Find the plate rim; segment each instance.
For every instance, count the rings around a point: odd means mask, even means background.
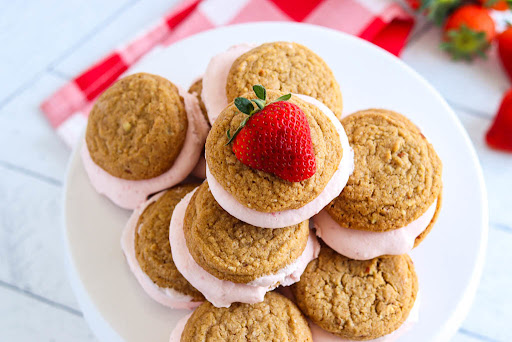
[[[487,192],[482,169],[479,159],[473,144],[466,130],[452,108],[437,90],[422,76],[402,60],[385,50],[367,41],[355,36],[329,28],[305,23],[265,21],[230,25],[206,30],[192,35],[166,46],[158,46],[140,59],[137,63],[149,55],[156,54],[172,45],[185,43],[200,36],[210,34],[214,32],[230,31],[240,27],[287,26],[293,28],[308,29],[328,32],[353,41],[357,44],[365,45],[373,49],[382,57],[398,64],[431,92],[449,114],[462,136],[474,164],[480,191],[482,196],[482,217],[479,249],[477,253],[476,262],[471,274],[470,279],[461,298],[466,298],[458,302],[451,316],[441,327],[435,336],[435,341],[449,341],[456,333],[470,310],[476,294],[483,272],[488,241],[489,221]],[[108,337],[107,341],[124,341],[115,330],[101,314],[95,308],[89,295],[84,287],[73,257],[68,231],[68,203],[69,183],[71,171],[76,167],[80,147],[83,142],[83,134],[82,137],[73,149],[68,161],[65,173],[65,180],[62,195],[62,242],[64,246],[66,271],[72,289],[87,322],[97,339]]]

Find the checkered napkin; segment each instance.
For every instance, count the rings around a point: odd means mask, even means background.
[[[95,98],[143,56],[157,46],[166,46],[181,39],[204,30],[231,24],[260,21],[294,21],[320,25],[355,35],[374,43],[397,56],[405,44],[414,22],[413,18],[396,3],[391,0],[184,0],[150,30],[145,32],[127,44],[117,49],[61,88],[41,104],[41,109],[57,133],[69,146],[73,146],[78,140],[86,124],[88,114]]]

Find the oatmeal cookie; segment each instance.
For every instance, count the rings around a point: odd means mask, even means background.
[[[193,258],[202,268],[219,279],[240,283],[248,283],[262,276],[274,274],[295,261],[303,252],[307,244],[309,233],[309,221],[307,220],[297,225],[278,229],[272,229],[256,227],[239,220],[229,214],[216,202],[205,181],[194,194],[187,208],[183,227],[188,249]]]
[[[135,236],[135,254],[138,262],[141,268],[156,285],[162,288],[171,288],[179,292],[190,296],[196,301],[203,301],[204,298],[200,292],[190,285],[177,269],[173,260],[169,239],[169,225],[174,208],[185,195],[197,187],[197,184],[188,184],[174,187],[166,191],[159,199],[148,206],[141,215],[137,223],[137,228]]]
[[[306,320],[295,304],[283,296],[274,292],[270,292],[265,297],[265,301],[255,304],[246,304],[236,303],[227,308],[217,308],[208,302],[203,303],[200,307],[196,309],[185,325],[181,338],[181,342],[229,342],[242,341],[265,342],[312,342],[311,332]]]
[[[318,99],[330,108],[340,120],[342,112],[342,97],[339,85],[328,65],[315,53],[303,45],[291,42],[273,42],[263,44],[249,51],[237,58],[231,67],[226,85],[226,94],[229,102],[233,101],[236,97],[251,90],[254,84],[260,84],[267,88],[281,91],[307,95]]]
[[[420,217],[437,199],[437,209],[429,227],[425,231],[419,242],[430,230],[438,215],[441,205],[442,179],[442,164],[433,147],[414,124],[399,114],[394,112],[379,110],[367,110],[352,114],[342,120],[351,146],[354,150],[355,169],[342,193],[325,208],[329,214],[339,225],[346,228],[379,232],[384,232],[404,227]]]
[[[185,140],[188,125],[188,121],[183,98],[179,94],[177,87],[169,81],[159,76],[143,73],[138,73],[124,78],[116,82],[97,99],[89,116],[86,134],[87,147],[93,161],[99,166],[113,176],[129,180],[140,180],[153,178],[162,174],[171,168],[180,152]]]
[[[353,260],[338,254],[327,246],[322,245],[319,257],[309,263],[299,282],[292,286],[292,290],[295,296],[297,304],[304,314],[316,324],[328,332],[349,340],[372,340],[388,334],[398,329],[407,318],[415,302],[418,289],[418,283],[413,263],[408,255],[386,256],[364,261]]]

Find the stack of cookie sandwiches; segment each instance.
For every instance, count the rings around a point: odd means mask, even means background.
[[[169,236],[171,248],[174,252],[174,260],[179,271],[194,287],[201,291],[207,300],[217,307],[227,307],[236,302],[252,304],[262,301],[266,293],[279,285],[288,286],[298,281],[307,264],[318,255],[319,246],[314,234],[310,233],[308,220],[276,230],[253,226],[232,216],[219,205],[213,196],[207,180],[193,192],[187,195],[177,206],[172,216]]]
[[[82,154],[84,166],[95,189],[123,208],[134,209],[122,235],[121,243],[129,268],[146,294],[162,305],[172,308],[195,310],[180,321],[171,334],[170,341],[380,341],[394,341],[414,325],[419,316],[419,286],[413,263],[407,253],[420,244],[433,227],[441,206],[441,162],[428,140],[416,126],[402,115],[388,110],[372,109],[358,112],[342,118],[342,98],[340,88],[330,68],[320,57],[306,47],[293,42],[275,42],[259,45],[238,44],[212,58],[204,74],[193,83],[188,93],[158,75],[137,74],[121,79],[99,97],[91,113]]]

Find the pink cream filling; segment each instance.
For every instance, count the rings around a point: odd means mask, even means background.
[[[173,186],[185,179],[195,167],[198,161],[205,142],[209,130],[209,126],[201,112],[197,98],[179,88],[179,93],[184,99],[187,114],[188,126],[184,143],[182,149],[171,168],[164,173],[154,178],[142,180],[126,180],[113,176],[96,164],[95,164],[90,155],[86,143],[83,144],[81,152],[83,164],[92,185],[98,193],[105,195],[117,205],[126,209],[135,209],[138,205],[146,200],[149,195]]]
[[[170,336],[169,342],[179,342],[181,341],[181,337],[183,333],[185,327],[188,320],[192,315],[194,313],[190,313],[181,318],[177,323]]]
[[[242,55],[257,46],[256,44],[239,44],[231,47],[227,50],[213,57],[210,61],[203,76],[202,100],[205,105],[210,123],[213,125],[219,114],[227,107],[228,103],[226,92],[226,87],[228,75],[232,65],[238,57]]]
[[[135,234],[137,229],[141,228],[136,226],[140,216],[149,205],[159,199],[165,192],[165,191],[154,196],[149,200],[137,207],[132,214],[126,225],[121,238],[121,246],[124,253],[130,269],[139,283],[147,294],[153,299],[159,303],[165,306],[177,309],[193,309],[201,304],[201,302],[194,302],[192,297],[179,292],[171,288],[162,288],[155,284],[141,268],[136,257],[135,248]]]
[[[408,253],[413,249],[416,238],[427,228],[435,214],[437,203],[436,199],[424,214],[404,227],[390,231],[384,232],[375,232],[352,229],[342,227],[330,217],[326,210],[323,210],[313,218],[313,223],[316,229],[316,234],[329,246],[339,253],[352,259],[361,260],[367,260],[384,255],[398,255]]]
[[[219,279],[207,272],[197,264],[189,252],[185,239],[183,229],[183,225],[186,209],[195,190],[185,196],[175,208],[172,217],[170,225],[170,233],[169,237],[175,263],[180,273],[216,307],[229,307],[232,303],[237,302],[247,303],[251,304],[263,301],[265,294],[269,291],[276,287],[278,283],[284,286],[290,285],[299,280],[301,275],[309,262],[318,256],[320,247],[313,233],[310,233],[306,247],[302,254],[298,259],[275,274],[263,276],[247,284],[241,284]]]
[[[210,189],[213,195],[222,208],[235,217],[252,225],[265,228],[281,228],[297,224],[310,218],[319,212],[329,203],[341,193],[354,169],[354,153],[349,144],[344,128],[340,122],[329,108],[319,101],[311,97],[298,94],[293,94],[303,100],[317,106],[331,121],[335,127],[340,139],[343,150],[343,157],[337,169],[323,191],[312,201],[298,209],[293,209],[270,213],[261,212],[247,207],[240,203],[228,192],[224,189],[220,183],[216,180],[207,167],[206,174]]]
[[[397,340],[406,333],[411,330],[414,325],[419,321],[419,311],[420,303],[419,292],[418,296],[408,317],[404,323],[398,329],[391,333],[387,335],[380,337],[376,339],[369,340],[369,342],[393,342]],[[349,340],[335,335],[328,332],[324,330],[317,325],[310,321],[309,322],[314,342],[351,342],[354,340]],[[180,335],[181,338],[181,332]]]

